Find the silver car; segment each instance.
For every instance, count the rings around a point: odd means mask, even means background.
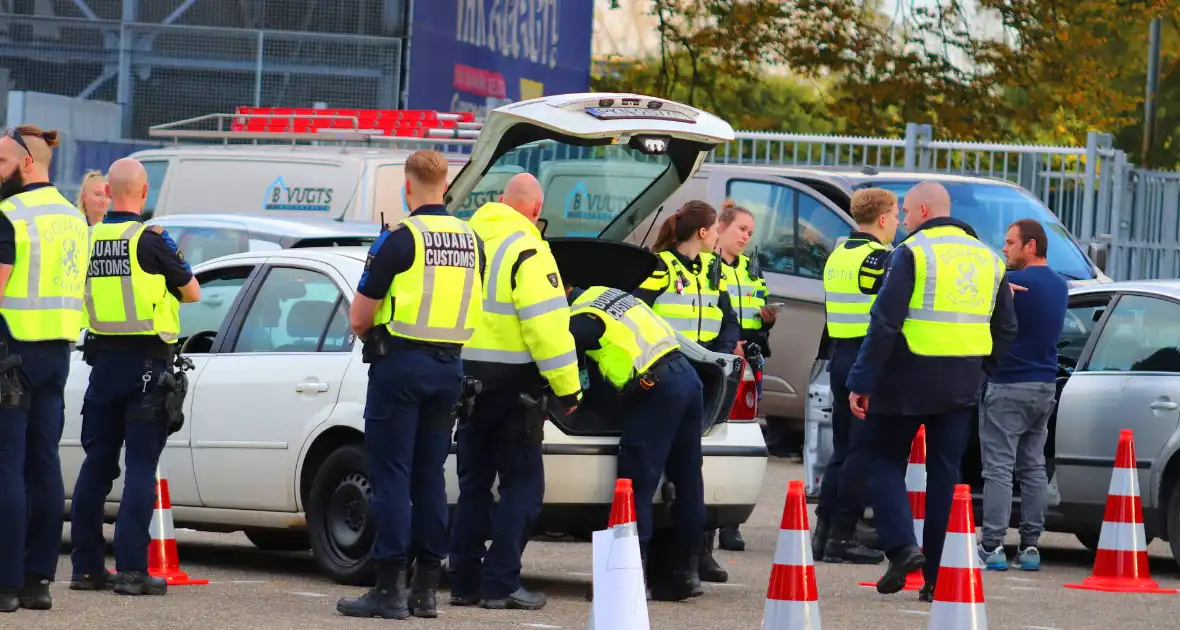
[[[1180,280],[1116,282],[1071,288],[1064,328],[1059,340],[1058,406],[1050,421],[1046,455],[1050,486],[1050,505],[1046,525],[1052,531],[1074,533],[1085,546],[1096,549],[1121,429],[1134,431],[1139,481],[1147,538],[1169,540],[1174,556],[1180,560],[1180,300]],[[806,439],[813,448],[807,492],[816,495],[830,448],[830,434],[821,424],[830,423],[831,395],[826,381],[812,385]],[[963,464],[962,482],[971,484],[978,502],[981,498],[982,482],[978,436],[974,429]],[[1014,526],[1019,519],[1019,509],[1013,507]]]
[[[308,247],[341,246],[368,246],[378,238],[380,227],[377,223],[357,221],[341,221],[319,218],[259,217],[237,214],[170,214],[148,220],[147,225],[162,225],[178,245],[189,263],[195,265],[210,259],[235,253]]]

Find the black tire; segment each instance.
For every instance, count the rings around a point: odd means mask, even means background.
[[[304,530],[245,530],[245,534],[252,544],[260,549],[268,551],[303,551],[310,548],[310,542],[308,532]]]
[[[315,474],[307,506],[307,519],[311,546],[315,560],[325,574],[340,584],[356,586],[371,586],[375,580],[374,564],[371,557],[371,550],[376,531],[376,524],[370,513],[371,485],[367,476],[364,450],[360,444],[346,444],[333,451],[323,462]]]
[[[1084,533],[1075,533],[1075,536],[1080,543],[1088,549],[1095,552],[1098,548],[1100,534],[1096,532],[1086,532]]]

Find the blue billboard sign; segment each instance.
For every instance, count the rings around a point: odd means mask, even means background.
[[[416,0],[413,8],[407,105],[409,109],[474,112],[480,117],[501,104],[547,95],[589,91],[594,0]]]

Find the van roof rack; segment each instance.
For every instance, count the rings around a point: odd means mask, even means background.
[[[356,143],[390,145],[407,145],[419,148],[425,145],[472,145],[483,127],[471,112],[442,112],[427,110],[274,108],[240,106],[232,113],[215,113],[149,127],[149,136],[160,138],[221,141],[227,145],[232,141],[251,141],[255,143]]]

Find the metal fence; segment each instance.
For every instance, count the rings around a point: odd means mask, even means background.
[[[124,136],[146,139],[149,126],[213,112],[230,111],[241,105],[311,107],[320,102],[329,107],[395,108],[400,77],[401,42],[399,38],[138,23],[91,19],[55,18],[0,14],[0,64],[12,70],[13,89],[44,92],[111,101],[124,104]]]
[[[809,167],[821,166],[947,173],[998,178],[1018,184],[1037,196],[1084,246],[1094,242],[1108,251],[1107,274],[1116,279],[1180,278],[1180,173],[1142,170],[1129,162],[1125,153],[1114,148],[1111,134],[1089,132],[1085,147],[1047,146],[933,140],[930,126],[909,123],[904,138],[854,137],[752,132],[738,132],[736,141],[720,147],[710,156],[710,162]]]

